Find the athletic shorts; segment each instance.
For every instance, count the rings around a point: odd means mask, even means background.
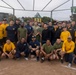
[[[36,51],[32,51],[31,54],[31,55],[35,55],[36,57]]]

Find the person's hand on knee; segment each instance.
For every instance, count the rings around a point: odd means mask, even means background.
[[[23,56],[25,56],[25,53],[23,52],[19,53]]]

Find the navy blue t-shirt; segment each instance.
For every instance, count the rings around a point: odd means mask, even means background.
[[[32,41],[28,44],[33,48],[37,48],[35,47],[40,46],[40,43],[36,40],[35,42]]]
[[[15,42],[15,40],[16,28],[15,26],[9,26],[6,28],[7,34],[7,38],[8,38],[13,42]]]
[[[28,25],[26,25],[25,27],[27,30],[29,35],[31,32],[33,32],[33,30],[32,26]]]
[[[24,52],[24,51],[29,49],[28,45],[25,41],[24,43],[19,42],[16,47],[17,52]]]

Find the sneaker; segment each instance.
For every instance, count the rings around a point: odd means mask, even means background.
[[[62,57],[61,60],[62,65],[64,62]]]
[[[73,65],[70,63],[69,62],[68,67],[71,67]]]
[[[41,63],[43,63],[45,59],[44,58],[43,56],[41,59]]]
[[[37,57],[37,61],[39,61],[39,57]]]
[[[24,59],[28,61],[28,58],[26,58]]]

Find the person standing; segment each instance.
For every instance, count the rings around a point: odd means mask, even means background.
[[[53,27],[51,22],[49,22],[48,25],[49,34],[49,38],[52,44],[53,34],[54,27]]]
[[[0,47],[2,47],[3,43],[3,37],[4,29],[0,24]]]
[[[25,38],[27,42],[27,30],[24,26],[24,23],[21,23],[20,28],[19,26],[17,33],[18,31],[18,40],[21,40],[21,38]]]
[[[72,21],[71,24],[72,28],[75,29],[76,29],[76,22],[74,21]]]
[[[52,31],[52,45],[55,43],[58,38],[60,38],[61,31],[58,27],[57,23],[54,24],[54,29]]]
[[[67,23],[67,29],[70,33],[72,37],[72,39],[75,43],[75,32],[73,28],[71,27],[71,23]]]
[[[67,40],[68,36],[70,36],[71,35],[69,31],[67,31],[67,27],[63,27],[63,31],[61,32],[60,37],[63,42]]]
[[[34,32],[33,35],[37,37],[35,38],[39,41],[40,41],[40,37],[41,37],[39,30],[40,30],[40,27],[39,27],[37,22],[34,22],[34,24],[33,28]]]
[[[28,22],[28,23],[25,27],[27,30],[27,42],[29,43],[31,40],[33,33],[32,22]]]
[[[2,26],[4,30],[3,35],[3,43],[7,42],[6,41],[7,35],[6,29],[8,25],[7,22],[7,20],[5,19],[3,19],[1,26]]]
[[[1,59],[1,55],[3,51],[2,52],[3,40],[3,34],[4,30],[2,26],[0,24],[0,61]]]
[[[49,32],[47,24],[44,24],[44,28],[42,32],[42,44],[46,43],[46,40],[49,39]]]
[[[18,36],[17,38],[18,32],[17,34],[18,29],[20,26],[20,20],[18,19],[17,18],[14,25],[16,28],[15,40],[17,43],[18,40]]]
[[[33,35],[36,36],[37,36],[38,31],[37,33],[37,31],[39,27],[37,22],[34,22],[34,24],[33,28],[34,32]]]
[[[16,41],[15,40],[16,28],[14,25],[14,21],[12,19],[9,24],[9,27],[8,25],[6,29],[7,33],[7,38],[8,38],[13,42],[15,43]]]
[[[42,40],[42,32],[44,28],[43,28],[41,24],[41,28],[40,26],[37,30],[37,39],[41,44]]]
[[[74,21],[71,22],[72,29],[74,32],[73,31],[74,37],[73,35],[73,40],[76,44],[76,22]]]

